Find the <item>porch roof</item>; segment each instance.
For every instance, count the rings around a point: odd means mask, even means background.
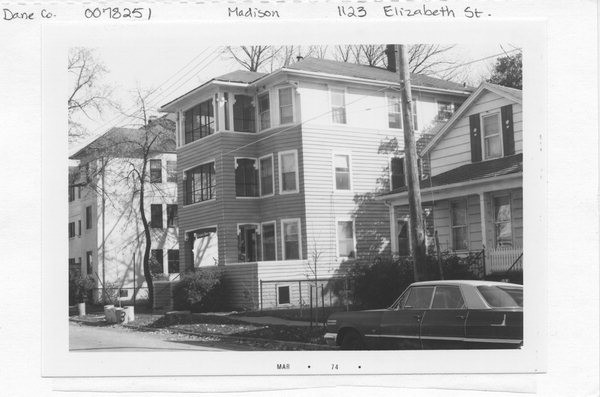
[[[523,160],[522,153],[496,159],[468,164],[459,167],[420,181],[420,186],[422,190],[449,185],[452,185],[471,181],[488,179],[522,172],[523,169],[522,164]],[[382,198],[407,191],[407,186],[393,190],[381,196]]]

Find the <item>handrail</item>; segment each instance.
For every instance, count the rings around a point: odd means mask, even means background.
[[[522,257],[523,255],[523,251],[504,274],[508,275],[512,269],[519,261]]]

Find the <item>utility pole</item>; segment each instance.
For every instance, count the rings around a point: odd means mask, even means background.
[[[398,57],[396,61],[398,66],[401,88],[402,110],[404,136],[405,170],[408,191],[409,207],[410,245],[412,250],[414,277],[415,281],[419,281],[420,277],[420,272],[425,268],[426,260],[425,236],[421,201],[420,180],[418,173],[416,146],[414,132],[412,108],[412,100],[410,76],[410,72],[405,45],[396,45]]]

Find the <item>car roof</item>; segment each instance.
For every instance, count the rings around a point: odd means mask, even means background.
[[[413,286],[421,286],[444,285],[467,285],[475,287],[478,286],[492,286],[517,287],[522,287],[522,285],[510,283],[482,280],[431,280],[427,281],[416,282],[410,285]]]

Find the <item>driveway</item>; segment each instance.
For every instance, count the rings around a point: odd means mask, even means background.
[[[211,351],[246,350],[257,350],[247,346],[225,342],[213,337],[204,337],[176,334],[163,330],[154,332],[144,332],[118,326],[90,326],[69,322],[69,347],[71,352],[82,351],[88,352],[93,351],[165,351],[188,350]]]

